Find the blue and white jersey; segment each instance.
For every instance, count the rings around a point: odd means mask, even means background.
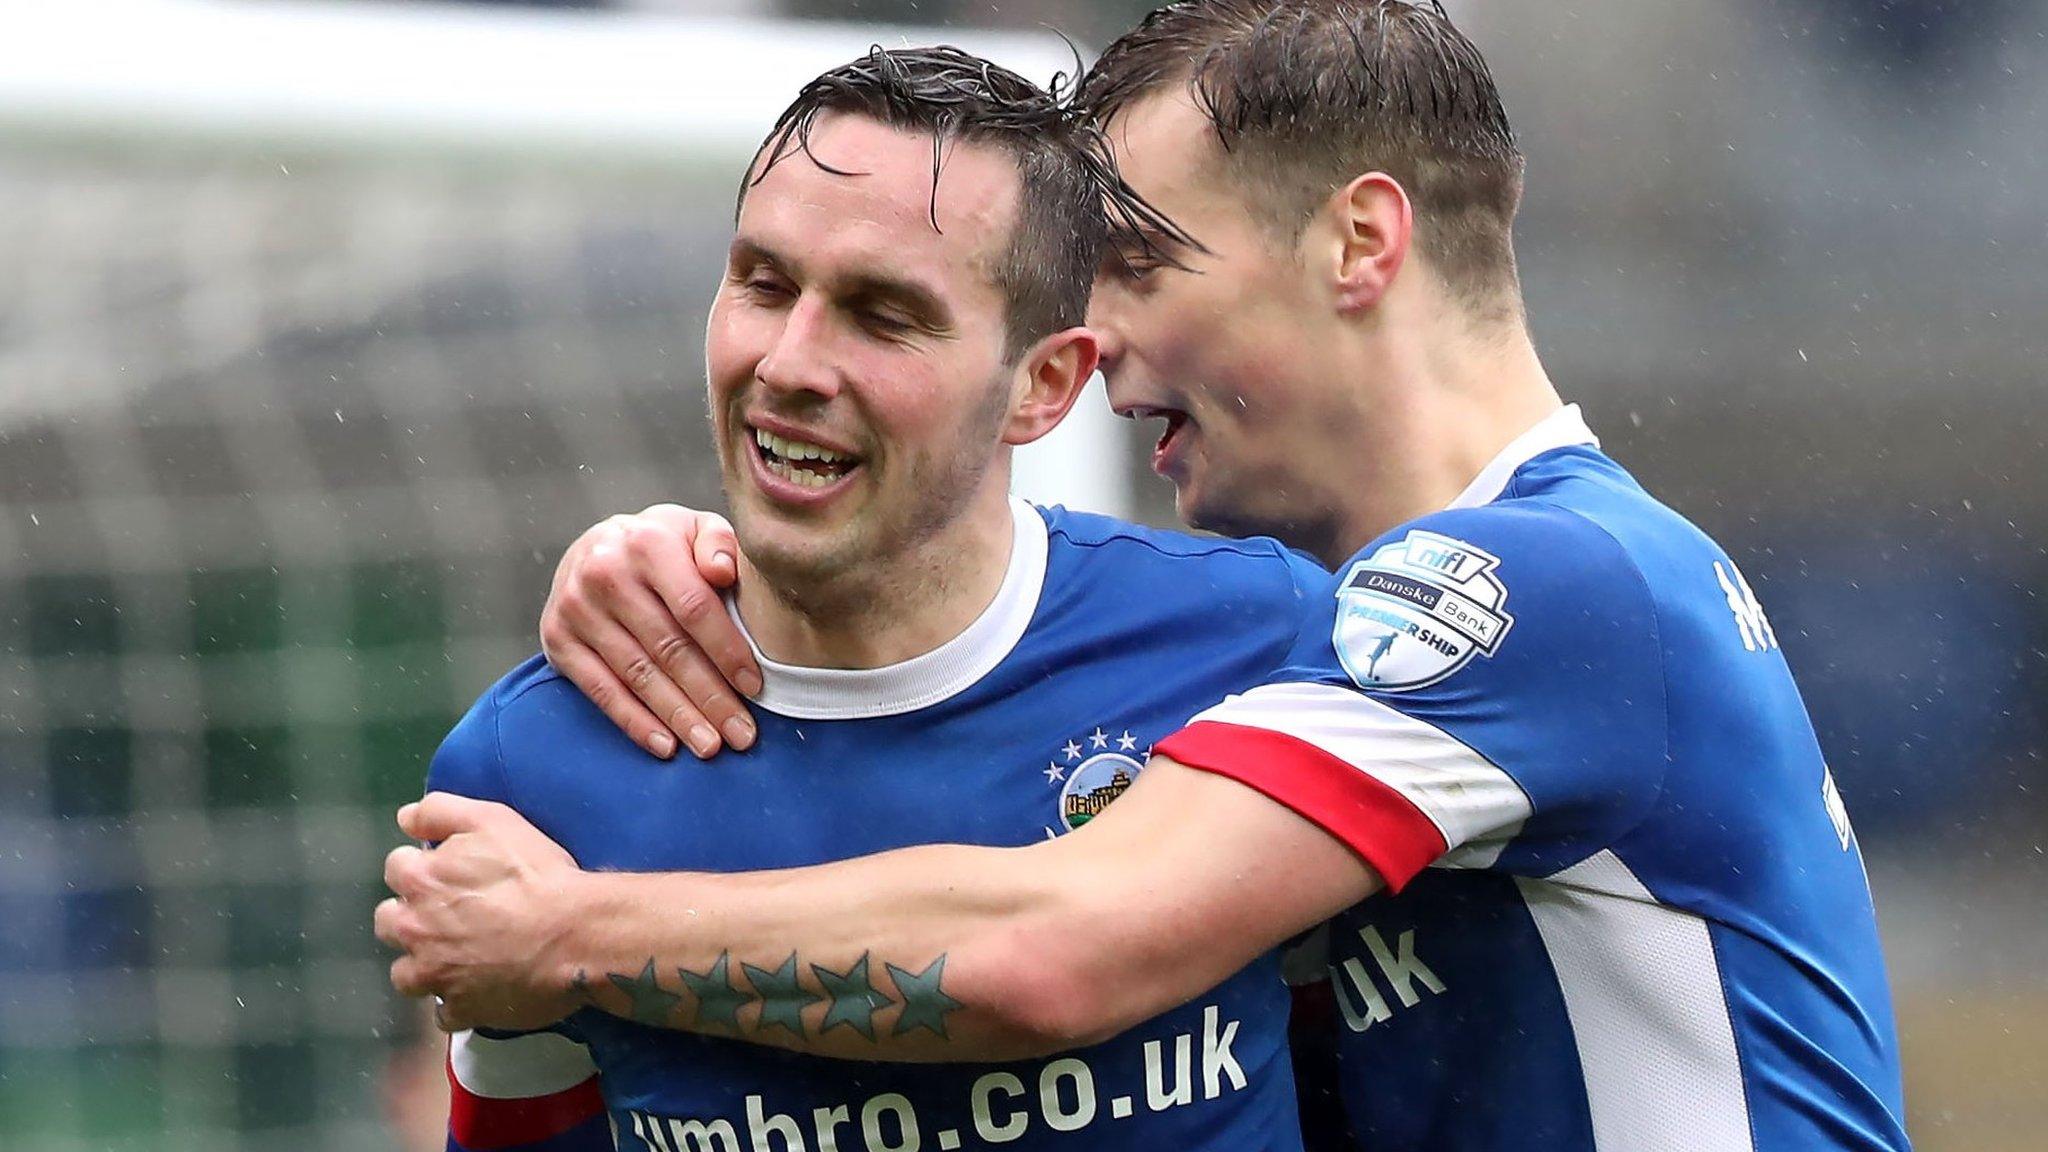
[[[491,688],[443,744],[428,786],[511,804],[590,869],[739,871],[803,866],[929,842],[1024,846],[1083,824],[1132,782],[1153,743],[1196,711],[1264,677],[1289,651],[1300,612],[1328,575],[1269,541],[1202,540],[1019,503],[1011,564],[995,601],[960,637],[907,663],[868,672],[797,668],[766,661],[757,749],[703,763],[666,764],[645,755],[537,657]],[[454,1146],[582,1149],[597,1129],[598,1096],[621,1148],[668,1152],[855,1152],[862,1149],[1300,1149],[1286,1032],[1289,996],[1270,955],[1205,994],[1106,1043],[1051,1059],[998,1065],[911,1065],[829,1060],[712,1036],[666,1031],[585,1009],[547,1034],[460,1037],[451,1058],[458,1095]],[[727,973],[692,974],[718,1000],[697,1007],[730,1012],[752,994],[740,980],[794,980],[796,957],[734,957]],[[850,993],[827,1011],[823,1027],[872,1028],[877,973],[830,973]],[[893,973],[898,989],[927,973]],[[942,1028],[942,1010],[918,1025]]]
[[[1769,621],[1729,556],[1600,453],[1575,408],[1563,409],[1517,440],[1449,507],[1380,536],[1333,576],[1282,671],[1200,716],[1158,752],[1240,780],[1314,820],[1374,865],[1390,887],[1329,925],[1327,968],[1345,1027],[1340,1043],[1344,1101],[1365,1148],[1438,1152],[1768,1152],[1906,1149],[1894,1022],[1859,848]]]

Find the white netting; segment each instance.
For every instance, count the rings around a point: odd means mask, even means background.
[[[506,163],[331,159],[311,166],[125,149],[52,151],[18,147],[0,153],[0,723],[0,1128],[9,1149],[206,1149],[389,1147],[376,1104],[389,1035],[412,1026],[386,990],[384,955],[367,931],[394,804],[417,793],[427,753],[479,689],[526,652],[553,555],[596,515],[661,499],[716,500],[700,391],[702,314],[729,229],[729,181],[614,171],[578,176]]]

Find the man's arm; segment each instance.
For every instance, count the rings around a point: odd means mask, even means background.
[[[1068,835],[1023,848],[925,846],[804,869],[731,875],[581,873],[540,833],[504,807],[437,795],[401,814],[409,836],[443,841],[434,852],[394,852],[386,877],[402,898],[378,909],[379,935],[409,952],[392,969],[401,992],[444,995],[451,1027],[515,1016],[572,994],[608,1011],[645,1022],[845,1058],[915,1061],[993,1060],[1041,1055],[1104,1039],[1205,992],[1270,948],[1378,890],[1380,878],[1356,854],[1304,817],[1236,782],[1155,757],[1126,794],[1093,821]]]
[[[500,1023],[508,1030],[489,1034],[465,1031],[450,1037],[447,1071],[450,1088],[447,1149],[451,1152],[596,1152],[613,1147],[595,1064],[587,1048],[560,1026],[552,1027],[574,1004],[566,1001]],[[470,804],[490,805],[507,796],[496,735],[497,687],[484,694],[442,742],[430,765],[426,787]],[[573,863],[566,853],[555,847],[555,863]],[[399,853],[418,853],[421,849],[405,846]]]

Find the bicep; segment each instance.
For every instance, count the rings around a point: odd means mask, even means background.
[[[1142,984],[1117,1014],[1133,1024],[1211,988],[1262,954],[1380,889],[1375,871],[1334,836],[1282,804],[1234,780],[1155,756],[1126,793],[1095,819],[1053,845],[1070,858],[1059,879],[1099,922],[1094,932],[1073,937],[1100,941],[1082,966],[1114,984],[1119,978]]]

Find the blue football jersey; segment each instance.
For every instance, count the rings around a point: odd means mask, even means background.
[[[1330,924],[1326,970],[1342,1017],[1340,1061],[1346,1107],[1366,1148],[1439,1152],[1705,1152],[1905,1149],[1898,1052],[1875,920],[1857,843],[1770,623],[1735,563],[1700,531],[1652,498],[1598,448],[1575,408],[1565,408],[1517,440],[1449,507],[1377,538],[1330,579],[1284,668],[1159,744],[1160,754],[1241,780],[1313,819],[1373,863],[1390,888]]]
[[[704,763],[667,764],[645,755],[537,657],[492,687],[448,738],[433,762],[428,786],[511,804],[590,869],[738,871],[802,866],[929,842],[1024,846],[1084,824],[1132,782],[1153,742],[1229,692],[1257,683],[1287,655],[1305,603],[1328,574],[1269,541],[1205,540],[1019,503],[1011,567],[995,602],[956,640],[906,663],[871,671],[805,669],[766,662],[756,749]],[[1105,1043],[1055,1058],[997,1065],[911,1065],[829,1060],[712,1036],[665,1031],[586,1009],[545,1034],[460,1036],[451,1057],[458,1093],[456,1147],[584,1147],[598,1093],[620,1148],[668,1152],[893,1149],[1300,1149],[1286,1039],[1288,994],[1269,955],[1203,996]],[[794,977],[778,957],[733,957],[761,970],[755,981]],[[872,1027],[856,997],[825,1026]],[[841,986],[868,987],[864,974],[834,973]]]

